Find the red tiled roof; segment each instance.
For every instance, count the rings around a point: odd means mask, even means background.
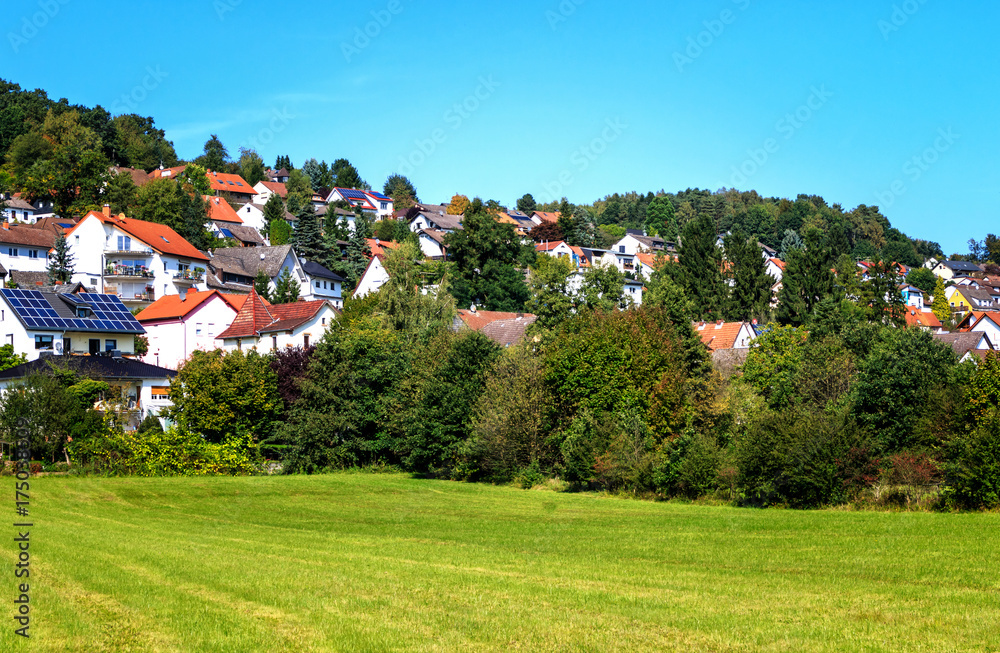
[[[161,297],[152,304],[136,315],[136,319],[141,322],[181,318],[187,315],[216,295],[222,295],[215,290],[207,291],[189,291],[182,302],[181,295],[166,295]],[[230,301],[225,302],[231,306]]]
[[[279,195],[282,199],[286,198],[288,193],[287,188],[285,184],[280,182],[263,181],[259,183],[261,183],[273,193]]]
[[[72,233],[89,217],[93,217],[105,224],[109,224],[114,226],[159,252],[170,255],[207,262],[207,258],[192,245],[168,226],[156,223],[127,218],[122,213],[117,217],[109,217],[100,212],[91,211],[76,225],[66,232],[67,236]]]
[[[52,248],[55,240],[55,232],[23,225],[9,225],[3,222],[3,228],[0,228],[0,243],[31,246],[43,248],[47,251]]]
[[[540,252],[544,252],[551,251],[555,249],[564,244],[564,241],[549,241],[551,242],[540,243],[536,244],[535,249]]]
[[[216,221],[243,224],[243,221],[227,201],[223,197],[207,196],[203,197],[210,204],[209,217],[209,221]]]
[[[379,241],[376,239],[366,239],[373,256],[384,260],[388,253],[386,250],[393,250],[399,247],[398,243],[391,241]]]
[[[210,188],[214,191],[248,194],[252,195],[256,194],[252,187],[239,175],[217,172],[208,172],[207,175],[209,180]]]
[[[747,323],[741,322],[726,323],[721,321],[714,323],[695,323],[694,328],[705,345],[712,351],[733,349],[740,331]]]
[[[905,317],[907,326],[918,326],[934,328],[941,328],[942,324],[933,312],[920,310],[910,307],[907,311]]]
[[[273,332],[291,330],[314,318],[327,302],[323,300],[316,301],[302,301],[284,304],[275,305],[269,310],[275,319],[274,323],[261,330],[261,332]]]
[[[269,326],[275,322],[274,316],[269,311],[262,298],[257,294],[255,289],[251,289],[249,296],[237,314],[229,328],[219,334],[218,339],[229,338],[252,337],[259,334],[260,330]]]
[[[777,258],[772,258],[769,260],[781,270],[784,271],[786,267],[786,263],[783,261]]]
[[[459,310],[458,313],[461,320],[472,330],[479,331],[491,323],[502,320],[514,320],[519,317],[526,318],[536,316],[526,313],[521,313],[486,311],[478,310],[474,312],[469,310]]]
[[[551,212],[544,212],[536,211],[533,215],[537,216],[544,222],[551,222],[553,223],[557,222],[560,215],[559,213]]]

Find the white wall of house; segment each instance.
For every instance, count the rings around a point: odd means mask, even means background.
[[[262,232],[266,224],[264,217],[263,210],[251,204],[245,204],[237,213],[244,225],[255,228],[258,232]]]
[[[265,185],[264,182],[259,182],[253,187],[256,194],[253,199],[253,203],[264,205],[274,193],[274,192]]]
[[[972,327],[971,331],[985,333],[989,338],[990,342],[995,346],[999,346],[995,343],[1000,343],[1000,318],[994,318],[990,316],[984,316]]]
[[[290,332],[286,331],[271,333],[264,333],[260,337],[232,338],[216,341],[219,348],[229,351],[255,349],[261,353],[269,352],[287,348],[316,345],[337,318],[337,314],[332,305],[327,304],[321,308],[313,319]]]
[[[640,252],[644,252],[651,253],[651,250],[644,244],[637,240],[631,235],[626,235],[613,246],[611,250],[617,253],[621,253],[631,255],[633,256]]]
[[[143,322],[149,342],[148,353],[141,359],[146,363],[177,370],[181,363],[187,360],[193,352],[198,350],[209,351],[217,348],[216,336],[230,326],[237,313],[231,305],[218,295],[214,295],[182,318]]]
[[[389,275],[381,261],[378,257],[374,257],[360,280],[357,287],[354,292],[353,296],[360,299],[372,293],[376,293],[389,279]]]
[[[125,354],[134,354],[134,338],[132,334],[89,332],[78,332],[70,330],[47,329],[29,330],[20,322],[4,298],[0,295],[0,345],[9,344],[13,346],[15,353],[24,353],[30,361],[38,359],[43,352],[50,352],[54,355],[71,354],[89,354],[89,341],[94,338],[99,341],[99,350],[103,352],[114,348]],[[65,347],[68,339],[69,349]],[[51,344],[47,341],[50,336]]]
[[[30,271],[41,272],[47,269],[49,248],[42,246],[13,244],[9,243],[0,243],[0,262],[7,271]]]
[[[566,256],[572,259],[573,255],[573,251],[570,246],[563,241],[558,244],[555,248],[545,251],[539,250],[539,253],[555,257]]]
[[[338,308],[343,308],[343,303],[341,283],[333,280],[316,277],[309,277],[302,285],[300,292],[300,298],[310,301],[317,300],[326,300],[331,302]]]
[[[443,258],[445,255],[445,251],[441,244],[423,232],[418,235],[420,248],[425,257],[432,258]]]

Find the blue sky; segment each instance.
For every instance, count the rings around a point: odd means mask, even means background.
[[[458,192],[512,204],[523,194],[588,203],[614,192],[734,187],[782,197],[816,193],[847,208],[876,203],[896,226],[910,235],[939,241],[947,252],[967,252],[966,240],[1000,230],[996,208],[1000,184],[997,162],[998,42],[994,33],[1000,6],[984,1],[949,4],[940,0],[852,0],[834,3],[751,0],[717,0],[683,3],[581,0],[460,4],[412,0],[360,0],[350,3],[281,3],[240,0],[145,2],[62,0],[7,0],[5,42],[0,47],[0,76],[73,102],[153,116],[184,159],[197,156],[210,133],[218,133],[233,155],[241,145],[256,147],[270,165],[277,154],[288,154],[297,166],[307,158],[351,160],[374,188],[396,171],[408,175],[425,202],[442,202]]]

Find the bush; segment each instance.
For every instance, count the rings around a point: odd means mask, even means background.
[[[948,486],[945,490],[946,501],[954,507],[970,509],[993,508],[1000,506],[1000,409],[995,408],[989,418],[982,420],[981,426],[969,434],[955,439],[947,446],[947,460],[944,471]]]
[[[719,486],[719,473],[725,460],[725,453],[719,446],[717,440],[713,435],[701,434],[693,438],[677,470],[675,489],[676,494],[692,499],[714,492]]]

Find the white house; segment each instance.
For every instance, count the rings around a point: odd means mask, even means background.
[[[768,257],[766,260],[766,270],[768,274],[774,278],[776,283],[782,281],[786,263],[775,257]]]
[[[145,416],[158,415],[166,408],[172,405],[168,395],[170,382],[177,375],[176,371],[144,363],[138,360],[117,356],[61,356],[32,361],[0,372],[0,391],[6,391],[11,385],[32,374],[51,374],[51,364],[68,369],[83,377],[106,382],[126,402],[125,407],[132,412],[128,428],[136,428]]]
[[[449,233],[463,229],[462,222],[464,217],[460,215],[453,215],[442,213],[435,213],[426,211],[410,213],[409,226],[410,230],[416,233],[420,231],[429,229]]]
[[[281,182],[265,181],[260,181],[253,187],[256,194],[253,199],[253,203],[264,205],[269,200],[272,195],[278,195],[282,200],[286,200],[288,192],[285,184]]]
[[[556,241],[554,242],[546,242],[536,244],[535,248],[538,253],[556,257],[565,256],[573,260],[576,252],[564,241]]]
[[[390,276],[386,270],[379,256],[373,256],[368,266],[359,281],[358,285],[353,294],[354,298],[359,299],[376,292],[389,280]]]
[[[6,274],[17,271],[28,272],[45,272],[48,262],[48,254],[54,243],[55,234],[51,231],[20,225],[10,225],[3,223],[0,233],[0,262]]]
[[[192,288],[205,290],[206,256],[168,226],[119,216],[111,217],[106,206],[104,213],[91,212],[65,233],[75,264],[73,279],[101,292],[117,295],[128,305],[146,305],[165,295],[174,295]]]
[[[252,290],[231,325],[217,337],[226,351],[255,349],[265,352],[300,346],[306,348],[317,343],[338,316],[338,310],[329,301],[301,301],[288,304],[268,305]]]
[[[326,198],[328,204],[338,201],[343,201],[353,208],[358,207],[364,212],[373,214],[376,221],[392,217],[394,212],[394,201],[390,198],[381,193],[366,190],[334,188]]]
[[[644,232],[636,230],[628,230],[625,236],[614,245],[611,250],[621,254],[635,255],[641,252],[651,253],[666,252],[671,252],[675,250],[675,243],[670,242],[655,236],[646,236]]]
[[[138,314],[135,319],[145,328],[148,340],[148,353],[141,359],[146,363],[176,370],[196,350],[214,350],[217,346],[216,337],[230,326],[248,295],[223,294],[216,290],[202,291],[192,290],[184,294],[164,296]]]
[[[33,225],[42,214],[51,214],[44,209],[38,207],[23,199],[11,197],[0,203],[5,205],[2,210],[3,218],[10,223],[15,221]]]
[[[445,245],[445,240],[446,232],[430,229],[423,229],[417,232],[420,248],[424,256],[434,259],[445,259],[447,255],[447,248]]]
[[[24,353],[30,361],[48,355],[94,354],[116,352],[130,354],[134,352],[134,336],[145,334],[144,330],[119,298],[113,295],[84,293],[77,294],[44,292],[39,290],[2,288],[0,292],[0,333],[3,339],[1,344],[13,346],[15,353]]]
[[[1000,343],[1000,312],[987,312],[980,315],[973,324],[970,331],[982,333],[986,334],[991,343]]]
[[[287,268],[291,277],[299,286],[299,300],[328,300],[338,307],[342,305],[342,278],[315,262],[308,262],[308,271],[290,244],[281,246],[220,248],[213,251],[209,263],[207,282],[209,288],[239,294],[248,294],[259,271],[263,271],[269,280],[269,292],[276,291],[279,278]]]

